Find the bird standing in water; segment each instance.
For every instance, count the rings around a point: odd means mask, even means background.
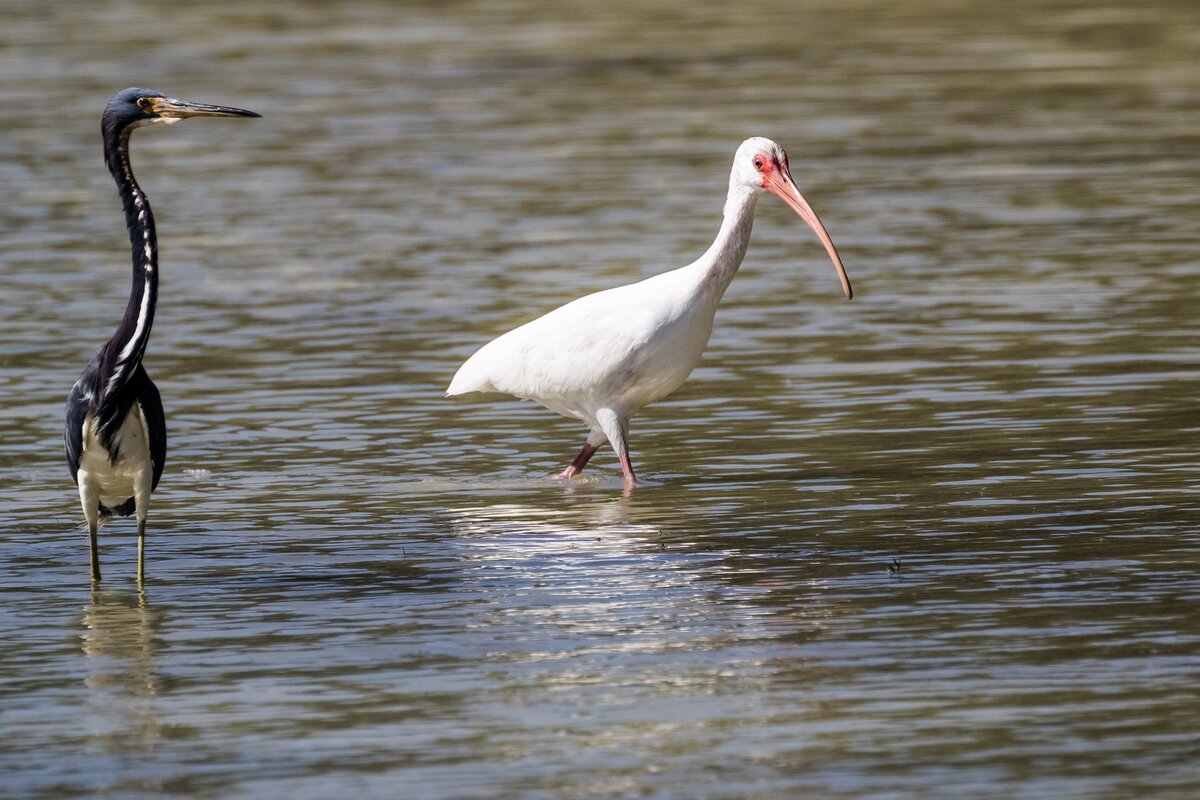
[[[113,515],[136,514],[138,525],[137,581],[144,580],[144,535],[150,496],[162,474],[166,452],[166,425],[159,392],[141,364],[153,322],[158,286],[157,246],[154,220],[147,197],[134,178],[129,155],[129,137],[136,127],[172,123],[195,116],[258,117],[257,113],[235,108],[175,100],[149,89],[128,88],[115,95],[105,107],[101,122],[105,159],[121,196],[132,249],[132,289],[125,313],[114,335],[94,355],[70,391],[66,409],[65,444],[69,468],[76,483],[89,534],[92,581],[101,580],[97,535],[98,528]]]
[[[833,262],[847,300],[852,297],[852,287],[830,236],[793,181],[785,151],[772,140],[755,137],[742,142],[735,154],[721,228],[711,247],[693,264],[634,283],[588,295],[554,310],[487,343],[461,366],[447,390],[448,396],[474,392],[499,392],[538,402],[554,412],[584,421],[591,429],[584,447],[558,477],[566,479],[576,476],[605,441],[610,442],[619,459],[627,487],[637,485],[627,445],[629,419],[644,406],[670,394],[683,383],[700,360],[710,336],[718,304],[740,266],[748,246],[756,204],[763,191],[771,192],[788,204],[815,231]]]

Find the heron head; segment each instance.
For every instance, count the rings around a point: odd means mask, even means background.
[[[105,125],[117,128],[136,127],[152,124],[170,124],[189,117],[202,116],[241,117],[260,117],[254,112],[232,107],[191,102],[171,98],[158,91],[142,88],[132,87],[121,91],[108,102],[103,115]]]
[[[740,145],[735,156],[732,180],[761,191],[767,191],[779,197],[800,216],[819,238],[833,262],[846,299],[852,299],[853,291],[847,274],[831,238],[813,209],[800,192],[791,176],[787,155],[783,148],[772,140],[761,137],[752,137]]]

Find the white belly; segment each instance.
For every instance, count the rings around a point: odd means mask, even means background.
[[[150,453],[147,427],[139,405],[135,403],[123,422],[115,438],[121,456],[113,463],[94,430],[94,421],[90,416],[85,420],[83,434],[83,449],[79,460],[78,481],[82,490],[85,486],[97,494],[101,503],[110,507],[119,504],[141,492],[148,496],[153,474],[153,465]]]

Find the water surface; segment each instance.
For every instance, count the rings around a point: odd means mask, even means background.
[[[147,2],[3,4],[0,269],[0,503],[0,784],[6,797],[384,798],[1193,797],[1200,791],[1200,499],[1200,331],[1200,148],[1199,23],[1190,4],[742,3],[705,9],[684,3],[267,4],[252,1],[168,8]],[[858,292],[848,305],[819,243],[780,202],[762,201],[748,260],[727,294],[707,356],[686,386],[633,421],[633,458],[647,486],[625,494],[611,451],[569,487],[548,479],[583,443],[582,426],[513,399],[440,396],[458,365],[488,338],[578,295],[685,264],[716,234],[733,149],[748,135],[768,135],[788,148],[794,175],[836,240]],[[99,112],[112,92],[130,84],[261,111],[263,120],[196,121],[134,136],[134,165],[158,215],[163,282],[147,367],[163,392],[170,428],[170,463],[152,506],[147,588],[136,591],[132,524],[103,530],[104,585],[90,589],[80,513],[61,455],[61,404],[81,367],[117,324],[128,290],[127,241],[97,137]]]

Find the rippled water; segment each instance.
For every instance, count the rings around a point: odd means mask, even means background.
[[[0,44],[5,122],[0,134],[0,416],[0,640],[0,786],[5,797],[964,797],[1194,797],[1200,790],[1200,413],[1200,161],[1200,24],[1190,4],[916,3],[687,3],[199,4],[5,2]],[[750,253],[723,306],[707,357],[686,386],[633,421],[633,460],[648,485],[625,494],[611,451],[570,487],[545,478],[575,455],[585,430],[532,405],[494,397],[442,398],[457,365],[487,339],[572,297],[687,263],[715,235],[733,149],[747,135],[770,135],[788,148],[795,177],[835,237],[859,294],[847,305],[820,245],[781,203],[763,200]],[[131,524],[103,530],[103,588],[90,589],[79,510],[61,455],[61,403],[81,367],[117,323],[128,291],[127,243],[97,137],[99,111],[113,91],[130,84],[261,111],[263,120],[199,121],[134,136],[134,165],[158,212],[163,285],[147,366],[164,395],[172,442],[151,515],[147,591],[136,591]]]

